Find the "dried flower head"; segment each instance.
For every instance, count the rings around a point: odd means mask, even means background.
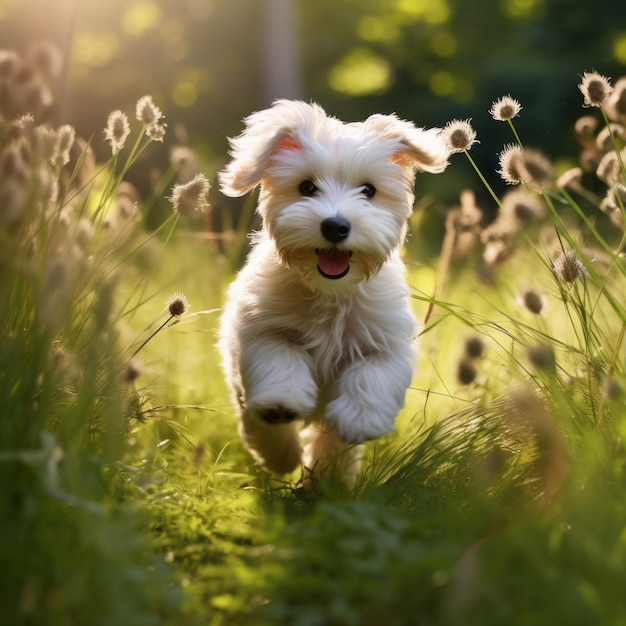
[[[481,337],[475,335],[467,338],[465,342],[465,356],[471,359],[475,359],[479,358],[483,356],[485,350],[485,346],[483,341]]]
[[[178,182],[185,183],[191,180],[198,172],[198,157],[195,151],[188,147],[179,145],[171,148],[169,158],[171,166],[177,173]]]
[[[602,386],[602,390],[603,396],[606,401],[613,402],[622,399],[624,394],[624,390],[619,381],[612,377],[613,376],[609,376],[604,379]]]
[[[545,215],[545,207],[543,203],[539,201],[536,195],[529,193],[525,188],[518,188],[508,192],[503,196],[502,200],[501,217],[509,220],[513,220],[516,226],[516,230],[532,222],[542,219]]]
[[[163,141],[165,134],[167,125],[163,121],[164,117],[162,111],[154,103],[151,96],[147,95],[138,100],[136,106],[136,118],[144,125],[147,136],[154,141]]]
[[[582,182],[583,170],[579,166],[568,170],[559,176],[556,182],[557,187],[561,189],[579,189]]]
[[[136,381],[139,376],[141,372],[139,367],[135,361],[131,359],[131,360],[127,362],[122,375],[123,381],[128,384],[132,384]]]
[[[154,123],[146,126],[146,133],[148,137],[154,141],[162,142],[164,138],[166,131],[167,124],[163,123]]]
[[[589,107],[589,106],[600,107],[604,105],[613,89],[608,78],[594,71],[595,72],[584,72],[579,88],[584,98],[584,106]]]
[[[500,168],[498,172],[507,184],[518,184],[522,181],[519,164],[521,160],[522,148],[516,144],[511,144],[506,146],[499,156],[499,164]]]
[[[538,315],[543,311],[546,305],[546,297],[532,288],[526,288],[520,295],[518,299],[519,304],[532,313]]]
[[[621,170],[620,161],[616,152],[613,150],[604,155],[598,164],[596,170],[596,176],[607,184],[612,185],[616,184],[619,180],[621,175]]]
[[[158,124],[163,116],[161,110],[154,103],[150,95],[146,95],[139,99],[136,104],[136,116],[137,120],[147,127],[153,124]]]
[[[42,161],[55,161],[58,155],[58,134],[56,130],[44,125],[41,125],[34,128],[34,141],[36,148],[36,153]]]
[[[477,142],[475,130],[471,127],[470,120],[452,120],[446,124],[443,130],[444,137],[446,140],[452,153],[464,152],[470,149],[473,144]]]
[[[596,138],[596,145],[601,152],[606,152],[614,148],[614,139],[617,138],[621,141],[616,142],[623,145],[626,138],[626,130],[622,124],[618,123],[610,123],[609,125],[604,127],[598,134]]]
[[[610,93],[605,106],[608,116],[612,119],[616,121],[626,122],[626,77],[621,77],[616,83],[612,92]]]
[[[467,385],[471,384],[477,377],[478,373],[474,365],[471,360],[467,358],[462,358],[459,362],[457,366],[457,379],[460,384]]]
[[[8,50],[0,50],[0,78],[8,78],[12,77],[18,66],[20,61],[20,57],[16,52]]]
[[[555,184],[555,177],[553,164],[544,154],[537,150],[531,149],[523,149],[519,160],[517,164],[522,182],[539,191]]]
[[[489,112],[496,121],[507,121],[517,116],[522,108],[519,102],[511,97],[510,95],[507,95],[494,102]]]
[[[183,217],[189,217],[195,211],[203,211],[209,206],[208,201],[208,195],[210,188],[210,184],[203,173],[198,173],[189,183],[175,185],[169,198],[173,206],[174,211]]]
[[[555,372],[556,360],[554,352],[552,348],[544,344],[539,344],[528,348],[527,355],[530,362],[536,369],[549,372]]]
[[[68,163],[70,159],[70,152],[74,144],[76,134],[73,126],[67,124],[60,127],[57,132],[57,165],[62,166]]]
[[[118,187],[115,194],[115,202],[117,206],[117,213],[119,218],[124,222],[140,222],[142,218],[141,208],[141,197],[136,187],[131,183],[127,181],[122,181]]]
[[[592,137],[595,132],[597,128],[599,123],[596,117],[590,115],[586,115],[577,119],[574,126],[574,130],[576,134],[582,137],[588,138]]]
[[[180,317],[184,315],[187,311],[189,307],[189,303],[185,295],[181,292],[176,292],[169,296],[166,302],[166,306],[171,316],[176,317]]]
[[[585,278],[587,271],[583,263],[577,258],[575,250],[567,250],[553,262],[553,270],[557,278],[561,281],[572,284],[579,278]]]
[[[62,53],[56,44],[51,41],[38,41],[32,45],[28,52],[28,58],[31,62],[44,76],[57,77],[61,74],[63,63]]]
[[[78,222],[76,229],[76,234],[75,236],[77,245],[84,251],[87,250],[94,236],[95,230],[91,220],[82,217]]]
[[[125,113],[119,110],[114,110],[108,115],[106,128],[104,130],[105,140],[110,144],[113,156],[118,154],[124,147],[126,141],[130,133],[130,128],[128,118]]]
[[[605,197],[600,204],[600,208],[609,218],[612,223],[619,228],[624,228],[624,216],[626,213],[626,186],[620,183],[618,183],[611,186],[608,190]]]

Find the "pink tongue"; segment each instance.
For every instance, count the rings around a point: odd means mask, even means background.
[[[345,273],[350,263],[350,252],[339,250],[335,248],[330,249],[321,249],[318,254],[318,266],[323,273],[328,276],[338,276]]]

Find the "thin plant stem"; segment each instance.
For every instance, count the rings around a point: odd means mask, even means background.
[[[485,178],[475,162],[467,150],[463,150],[464,153],[474,169],[483,183],[498,206],[500,208],[502,208],[502,203],[494,191]]]
[[[176,316],[170,315],[152,334],[147,337],[133,353],[131,356],[131,359],[135,357],[145,346],[153,337],[157,334]]]
[[[516,141],[520,147],[520,148],[524,148],[521,140],[511,119],[507,119],[507,121],[515,137]]]

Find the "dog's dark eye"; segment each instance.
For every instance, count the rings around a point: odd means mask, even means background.
[[[369,183],[365,183],[362,188],[361,191],[365,197],[370,198],[371,198],[375,195],[376,191],[376,189],[373,185]]]
[[[311,180],[307,179],[300,183],[299,187],[299,191],[302,196],[309,197],[313,196],[317,193],[318,189],[316,185]]]

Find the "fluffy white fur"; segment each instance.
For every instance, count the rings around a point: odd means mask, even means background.
[[[231,286],[222,319],[220,345],[225,373],[241,411],[240,434],[257,462],[280,474],[292,471],[302,464],[312,472],[332,468],[349,484],[356,477],[362,443],[392,431],[415,369],[417,324],[411,308],[404,267],[399,255],[413,203],[413,185],[416,171],[440,172],[447,166],[448,148],[438,129],[423,130],[392,115],[374,115],[360,123],[343,123],[329,116],[316,104],[281,100],[268,109],[248,116],[243,134],[231,140],[232,160],[219,176],[223,193],[238,197],[260,185],[258,211],[263,221],[246,263]],[[340,277],[324,275],[319,268],[321,254],[351,255],[348,271]],[[322,233],[322,221],[336,218],[345,232],[330,239]],[[302,181],[311,181],[311,185],[302,190]]]

